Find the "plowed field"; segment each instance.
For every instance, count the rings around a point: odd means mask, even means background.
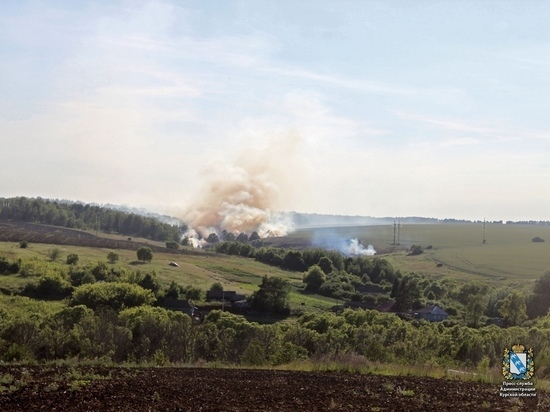
[[[0,366],[0,411],[255,411],[309,411],[500,411],[550,411],[550,403],[546,393],[539,391],[537,398],[509,400],[499,397],[499,386],[464,381],[414,377],[395,377],[338,373],[330,373],[234,369],[150,368],[30,367],[14,366]]]

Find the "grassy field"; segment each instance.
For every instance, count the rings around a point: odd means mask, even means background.
[[[301,293],[299,288],[302,284],[302,273],[286,271],[260,263],[254,260],[205,252],[191,255],[155,252],[152,262],[148,263],[137,262],[136,251],[120,249],[115,251],[120,255],[120,260],[114,266],[144,273],[156,273],[158,279],[165,288],[173,281],[183,286],[192,285],[207,291],[214,282],[221,282],[226,290],[234,290],[240,293],[249,294],[257,290],[263,276],[279,276],[289,280],[292,286],[290,298],[291,307],[307,310],[325,309],[334,305],[336,300],[316,295],[305,295]],[[58,246],[46,244],[32,243],[25,249],[21,249],[18,243],[8,242],[0,242],[0,255],[12,259],[21,258],[25,262],[67,270],[69,266],[64,263],[68,254],[73,253],[79,255],[79,264],[106,262],[108,253],[113,249],[62,245]],[[20,289],[32,279],[18,275],[0,276],[0,288],[13,291]],[[53,248],[58,248],[61,252],[61,258],[56,262],[49,262],[47,252]],[[168,264],[174,261],[178,262],[179,267],[173,267]]]
[[[417,225],[404,225],[400,230],[400,245],[393,246],[393,225],[310,229],[299,230],[286,237],[266,240],[274,246],[303,247],[329,244],[342,239],[359,238],[365,245],[372,244],[382,257],[387,259],[402,272],[417,272],[441,278],[451,278],[466,281],[476,280],[499,286],[513,286],[521,288],[530,288],[534,280],[550,269],[550,227],[521,225],[488,224],[486,228],[486,243],[482,244],[483,224],[421,224]],[[248,259],[205,252],[190,254],[155,252],[153,262],[144,264],[137,262],[135,250],[117,249],[120,259],[117,266],[149,273],[154,271],[164,287],[175,281],[183,286],[192,285],[207,290],[213,282],[221,282],[226,289],[249,294],[257,289],[263,275],[280,276],[289,280],[293,287],[290,300],[294,308],[309,309],[325,309],[335,304],[335,300],[315,295],[303,295],[298,288],[302,285],[302,274],[279,269]],[[48,262],[47,252],[54,247],[60,248],[62,257],[59,262],[46,264],[67,270],[64,262],[68,253],[77,253],[80,258],[80,264],[106,262],[106,256],[112,249],[97,247],[30,243],[28,249],[20,249],[17,242],[0,242],[0,255],[12,259],[21,258],[26,262]],[[22,288],[30,279],[17,276],[0,277],[0,288],[14,291]],[[418,256],[408,256],[405,250],[414,244],[423,246],[425,252]],[[549,241],[535,244],[531,239],[537,236]],[[175,260],[180,267],[173,267],[168,264]],[[160,247],[164,246],[159,243],[154,245]]]
[[[308,229],[298,230],[287,237],[272,240],[272,246],[303,247],[318,245],[325,245],[338,239],[358,238],[365,245],[372,244],[379,254],[390,261],[403,272],[411,271],[429,274],[440,277],[451,277],[466,281],[477,280],[489,283],[523,287],[529,285],[546,271],[550,269],[550,226],[486,224],[486,243],[483,245],[483,224],[432,224],[402,225],[400,232],[400,245],[393,246],[393,225]],[[425,249],[425,253],[419,256],[407,256],[406,249],[413,245],[420,245]],[[537,236],[548,241],[543,243],[535,243],[531,240]]]

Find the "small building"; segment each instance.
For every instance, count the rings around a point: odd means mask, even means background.
[[[448,313],[436,305],[428,305],[421,309],[414,311],[414,319],[423,319],[427,320],[431,322],[437,322],[445,320],[449,317]]]
[[[213,301],[217,301],[221,302],[222,301],[229,302],[236,295],[236,291],[224,291],[214,290],[210,290],[206,292],[206,301],[209,302]]]
[[[200,317],[200,313],[198,310],[198,308],[191,304],[188,300],[184,300],[169,298],[163,300],[162,306],[163,308],[171,310],[185,313],[192,317]]]
[[[220,291],[214,290],[216,291],[206,291],[206,302],[216,301],[221,302],[223,301],[227,303],[234,303],[239,301],[246,300],[246,295],[240,294],[235,291]]]

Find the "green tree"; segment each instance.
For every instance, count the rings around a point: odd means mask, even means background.
[[[184,291],[184,288],[174,281],[173,280],[167,289],[166,288],[165,297],[167,298],[178,299],[180,294]]]
[[[288,250],[284,256],[282,264],[284,268],[295,271],[303,271],[307,269],[307,267],[304,262],[302,252],[295,250]]]
[[[51,262],[56,261],[60,258],[61,254],[61,252],[59,248],[53,248],[48,250],[47,255]]]
[[[120,255],[112,251],[107,254],[107,259],[110,264],[114,264],[119,261]]]
[[[196,287],[190,286],[186,289],[185,293],[186,299],[191,300],[197,301],[201,300],[203,292],[202,289]]]
[[[79,259],[79,258],[78,254],[72,253],[68,255],[66,259],[66,263],[70,265],[75,265],[78,263]]]
[[[210,233],[206,240],[209,244],[214,244],[219,242],[219,238],[217,234],[215,233]]]
[[[21,268],[21,260],[16,261],[12,262],[4,257],[0,257],[0,274],[15,274],[19,272]]]
[[[526,304],[527,315],[532,319],[533,318],[547,315],[550,307],[550,299],[547,298],[550,296],[550,271],[547,271],[537,280],[533,286],[533,292],[528,298]]]
[[[247,234],[243,232],[242,232],[237,236],[236,241],[239,242],[243,243],[248,241],[249,239]]]
[[[326,280],[326,276],[323,270],[317,265],[312,265],[309,269],[305,275],[304,274],[303,282],[306,283],[306,290],[313,291],[318,291],[323,284]]]
[[[156,277],[156,273],[153,272],[153,274],[146,274],[139,282],[138,280],[138,285],[145,289],[151,290],[155,294],[159,291],[161,287],[159,282]]]
[[[220,282],[216,282],[212,284],[209,290],[210,291],[220,291],[220,292],[224,290],[224,289],[223,285]]]
[[[288,297],[291,287],[288,281],[280,277],[269,277],[265,274],[264,276],[258,290],[252,294],[250,304],[253,309],[261,311],[268,311],[280,314],[286,314],[290,313]]]
[[[179,249],[179,243],[175,241],[169,241],[167,242],[166,243],[166,248],[177,250]]]
[[[334,271],[335,269],[331,259],[326,256],[322,256],[319,261],[318,263],[318,267],[327,275]]]
[[[422,297],[422,292],[418,280],[415,276],[411,275],[405,275],[398,284],[396,292],[395,297],[396,302],[395,307],[398,311],[407,311],[413,308],[413,303]]]
[[[500,309],[501,314],[510,326],[520,325],[527,319],[525,298],[519,291],[514,291],[504,299]]]
[[[413,256],[415,255],[419,255],[423,253],[423,248],[419,245],[412,245],[409,250],[408,256],[409,255]]]
[[[100,282],[102,283],[86,284],[78,287],[73,293],[70,303],[71,306],[84,305],[94,310],[106,307],[111,308],[117,311],[127,308],[144,305],[150,305],[156,300],[152,291],[144,289],[138,285],[125,283],[113,282]]]
[[[485,296],[481,295],[472,295],[469,299],[466,306],[466,319],[469,326],[474,327],[478,327],[480,322],[481,317],[485,312],[487,308],[487,304]]]
[[[143,246],[137,250],[137,257],[139,261],[147,262],[151,262],[153,255],[151,248]]]
[[[70,296],[73,291],[72,285],[58,275],[50,275],[41,277],[37,283],[28,283],[25,287],[22,292],[23,295],[39,299],[57,300],[66,298],[66,297]]]

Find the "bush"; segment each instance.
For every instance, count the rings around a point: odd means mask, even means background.
[[[103,307],[109,307],[117,311],[127,308],[144,305],[150,305],[156,300],[153,292],[134,284],[122,283],[115,282],[107,283],[103,283],[88,284],[78,287],[73,293],[70,303],[71,306],[84,305],[94,310]]]
[[[177,250],[179,249],[179,245],[178,242],[173,241],[170,241],[166,242],[166,248]]]
[[[423,253],[423,249],[421,246],[417,245],[412,245],[409,250],[409,251],[408,255],[412,256],[419,255]]]
[[[114,252],[109,252],[107,255],[107,259],[110,264],[114,264],[119,261],[120,255]]]
[[[545,242],[545,240],[539,237],[534,237],[532,240],[532,242]]]
[[[79,256],[77,254],[71,253],[73,254],[69,254],[66,259],[66,263],[71,265],[75,265],[77,264],[79,260]]]
[[[20,248],[27,248],[28,246],[28,242],[25,240],[24,240],[20,242],[19,245]]]
[[[20,266],[20,262],[11,262],[7,259],[3,257],[0,257],[0,274],[15,274],[19,272],[21,267]]]
[[[201,300],[202,294],[202,289],[196,287],[190,286],[186,289],[185,293],[186,299],[191,300],[197,301]]]
[[[71,284],[59,276],[50,276],[42,276],[37,283],[30,283],[26,285],[22,292],[23,295],[34,298],[39,299],[60,300],[70,296],[73,291],[73,288]]]
[[[47,255],[51,262],[56,261],[60,258],[61,254],[61,253],[60,249],[56,248],[54,248],[48,250]]]
[[[148,247],[141,246],[137,251],[137,256],[138,260],[145,262],[151,262],[153,255],[152,250]]]

